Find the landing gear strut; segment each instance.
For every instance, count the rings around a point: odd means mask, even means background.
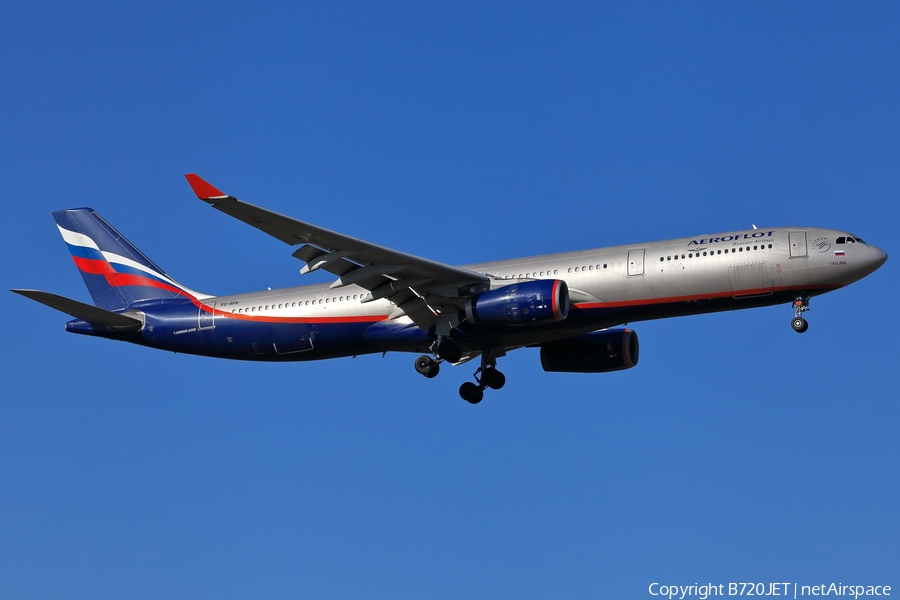
[[[460,386],[459,393],[461,398],[472,404],[478,404],[483,398],[485,389],[489,388],[497,390],[501,389],[505,384],[506,380],[505,376],[496,367],[496,359],[506,354],[504,350],[499,351],[486,351],[482,353],[481,360],[481,365],[474,375],[476,383],[468,382],[464,383]]]
[[[447,336],[438,336],[438,338],[431,348],[437,357],[451,363],[456,363],[462,358],[462,350]]]
[[[804,333],[808,328],[808,322],[802,317],[802,313],[809,310],[809,297],[805,296],[798,296],[793,303],[795,317],[792,320],[791,325],[794,330],[799,333]]]

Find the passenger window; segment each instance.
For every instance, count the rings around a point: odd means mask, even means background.
[[[593,265],[591,265],[590,267],[589,265],[589,270],[593,270]]]
[[[604,270],[605,269],[607,268],[607,264],[605,263],[603,266]],[[662,258],[661,259],[662,261]]]
[[[572,268],[568,268],[568,272],[571,273],[572,273]]]
[[[660,262],[664,262],[664,257],[661,256],[660,258]]]
[[[558,270],[554,270],[554,274],[555,276],[558,272]]]

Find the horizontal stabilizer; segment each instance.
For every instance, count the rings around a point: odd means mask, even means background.
[[[139,331],[144,323],[139,319],[110,311],[50,293],[36,290],[18,289],[12,289],[13,292],[43,304],[91,324],[109,327],[114,327],[123,332],[130,331]]]

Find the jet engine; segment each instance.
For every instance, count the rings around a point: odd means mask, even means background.
[[[612,329],[594,332],[589,334],[542,345],[540,354],[542,367],[547,372],[569,372],[592,373],[608,372],[632,368],[638,363],[639,353],[639,345],[637,333],[629,329]]]
[[[569,298],[567,284],[561,280],[537,280],[512,284],[474,296],[466,301],[465,309],[469,322],[479,324],[507,324],[522,325],[546,323],[565,319],[569,309]]]

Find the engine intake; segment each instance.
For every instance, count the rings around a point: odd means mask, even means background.
[[[559,321],[567,317],[569,309],[569,298],[567,284],[561,280],[538,280],[508,285],[470,298],[466,301],[465,310],[469,321],[478,324],[514,324],[525,325]]]
[[[547,372],[564,372],[595,373],[608,372],[632,368],[638,363],[639,353],[639,345],[637,333],[629,329],[604,330],[581,336],[542,345],[540,354],[542,367]]]

